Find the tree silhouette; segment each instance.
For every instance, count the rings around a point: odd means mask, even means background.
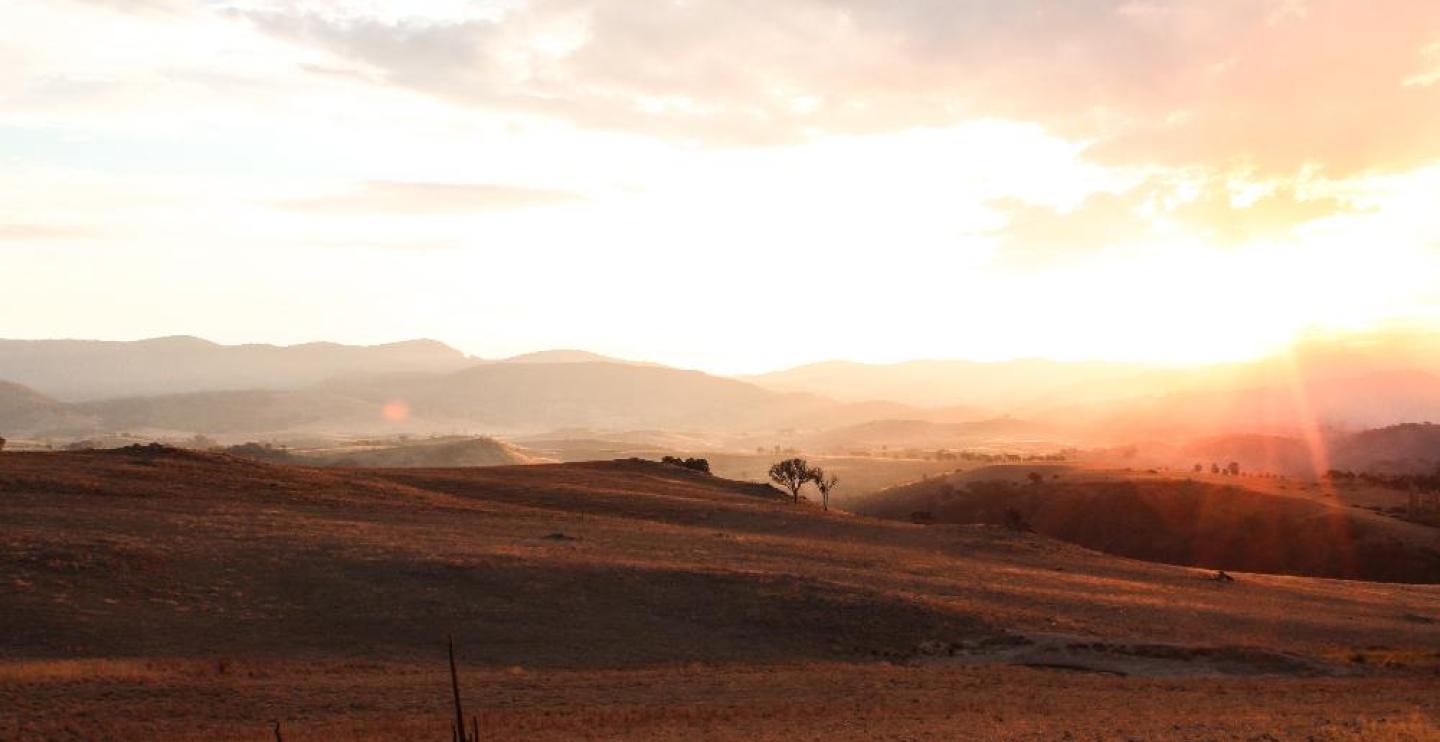
[[[768,473],[771,480],[790,491],[794,502],[798,504],[798,493],[805,483],[814,479],[814,472],[804,458],[792,458],[773,464]]]
[[[811,470],[812,479],[820,493],[822,497],[822,506],[824,510],[828,511],[828,504],[830,497],[830,493],[838,483],[838,476],[831,474],[826,474],[821,468],[817,467]]]

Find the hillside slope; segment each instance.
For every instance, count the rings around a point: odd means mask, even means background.
[[[2,564],[27,585],[0,618],[0,655],[63,655],[73,648],[122,653],[162,647],[183,653],[209,651],[221,640],[233,651],[278,652],[308,646],[388,656],[426,646],[449,627],[485,626],[488,662],[599,666],[703,657],[824,657],[913,652],[917,642],[1050,628],[1113,638],[1168,634],[1189,642],[1276,642],[1296,651],[1339,642],[1405,642],[1418,628],[1389,618],[1395,611],[1436,612],[1439,590],[1254,576],[1233,595],[1219,595],[1194,570],[1126,561],[1049,541],[975,528],[927,528],[796,508],[768,486],[726,480],[642,461],[465,469],[316,469],[266,464],[215,454],[135,446],[106,452],[0,454],[0,502],[8,523]],[[1181,613],[1145,598],[1159,588],[1207,606],[1232,621]],[[1280,632],[1261,619],[1303,595],[1313,609]],[[1098,583],[1113,584],[1113,600],[1134,602],[1122,620],[1091,597]],[[1363,634],[1348,625],[1356,609],[1376,614]],[[1386,598],[1366,610],[1353,602],[1358,592]],[[1006,577],[1019,569],[1033,575],[1023,584]],[[744,628],[748,620],[766,623],[763,633]],[[61,594],[71,608],[52,609]],[[136,634],[137,625],[165,628]]]
[[[798,426],[812,428],[858,422],[876,413],[875,406],[842,404],[814,395],[777,393],[743,382],[695,371],[622,363],[592,362],[558,363],[489,363],[452,374],[434,375],[380,376],[364,379],[337,379],[323,386],[325,390],[376,403],[402,399],[416,417],[465,420],[486,430],[538,435],[559,428],[596,428],[612,430],[659,429],[733,432]],[[883,409],[892,414],[902,407],[887,404]]]
[[[1233,485],[1142,476],[1115,477],[1064,467],[1026,466],[993,467],[899,487],[872,495],[856,507],[858,512],[905,521],[922,511],[940,523],[1003,523],[1017,515],[1041,534],[1117,555],[1168,563],[1231,570],[1389,581],[1440,583],[1440,530],[1317,499],[1284,496]],[[1041,477],[1037,483],[1027,481],[1031,471]]]
[[[85,432],[97,424],[94,418],[71,406],[53,399],[23,385],[0,380],[0,436],[22,433],[49,432],[63,433],[72,432]]]
[[[444,636],[457,640],[466,704],[488,736],[499,738],[784,739],[824,730],[834,738],[952,738],[980,730],[988,738],[1137,736],[1206,739],[1256,733],[1354,739],[1437,728],[1424,713],[1440,662],[1440,588],[1247,575],[1223,586],[1197,570],[1127,560],[987,527],[921,527],[796,507],[764,485],[731,482],[666,465],[634,461],[480,469],[342,470],[269,465],[215,454],[139,448],[77,453],[0,454],[0,569],[7,595],[0,616],[0,716],[24,738],[256,739],[272,737],[272,719],[284,721],[286,739],[443,738],[449,711]],[[1246,697],[1244,713],[1234,714],[1234,693]]]
[[[1410,423],[1354,432],[1324,431],[1308,440],[1289,436],[1244,435],[1216,436],[1190,441],[1168,459],[1180,465],[1193,461],[1204,463],[1236,461],[1247,471],[1259,471],[1316,478],[1333,469],[1349,471],[1391,474],[1430,474],[1440,470],[1440,425],[1429,423]]]
[[[345,453],[337,456],[321,456],[325,465],[347,467],[401,468],[468,467],[487,467],[536,463],[536,458],[502,441],[483,437],[446,437],[438,439],[418,441]]]

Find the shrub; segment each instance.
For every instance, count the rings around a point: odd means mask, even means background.
[[[668,464],[708,474],[712,473],[708,460],[701,458],[686,458],[682,459],[674,456],[663,456],[662,463]]]
[[[1033,529],[1024,516],[1020,511],[1014,508],[1008,508],[1004,514],[1004,527],[1011,531],[1020,532],[1033,532]]]

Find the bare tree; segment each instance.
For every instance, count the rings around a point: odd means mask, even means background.
[[[794,502],[798,504],[798,493],[805,483],[813,480],[813,470],[804,458],[792,458],[773,464],[768,473],[771,480],[777,484],[787,489],[792,495]]]
[[[817,467],[811,470],[812,475],[812,479],[820,493],[822,498],[822,506],[824,510],[828,511],[828,503],[830,498],[830,494],[833,489],[839,482],[837,475],[825,473],[821,468]]]

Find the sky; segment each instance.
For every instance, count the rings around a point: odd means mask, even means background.
[[[1440,326],[1440,5],[1429,0],[438,0],[405,3],[374,0],[3,0],[0,49],[0,337],[130,339],[188,333],[221,342],[379,342],[432,337],[484,358],[548,348],[576,348],[726,373],[758,372],[812,361],[1035,357],[1193,363],[1243,359],[1277,350],[1301,333]]]

